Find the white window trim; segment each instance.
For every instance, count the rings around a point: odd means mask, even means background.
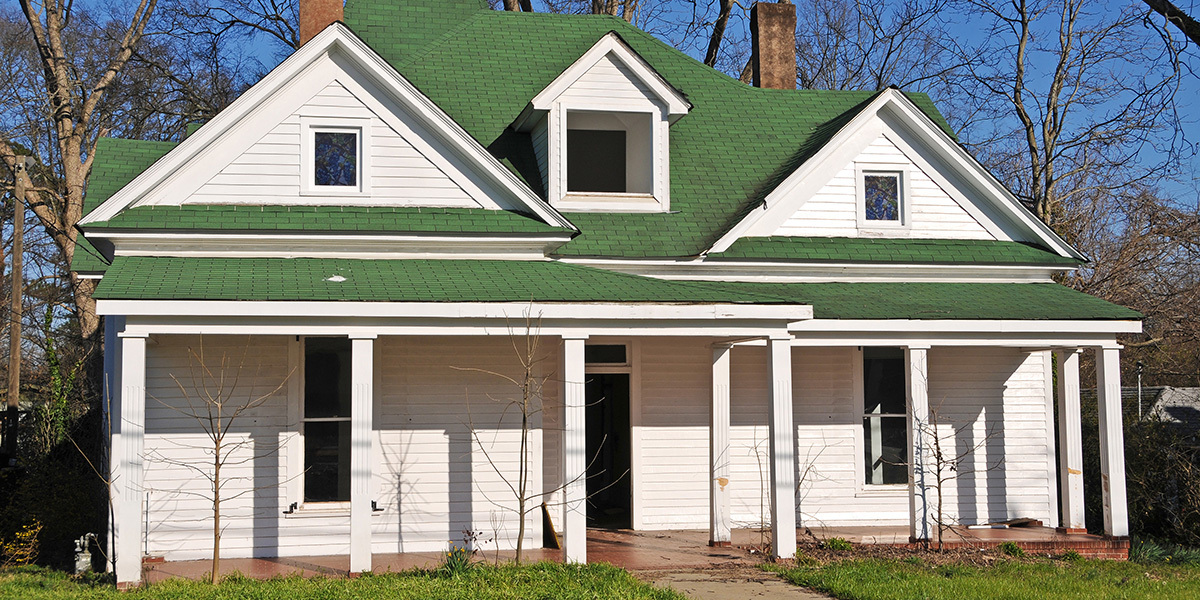
[[[648,101],[618,101],[603,105],[592,102],[558,101],[553,104],[548,116],[547,142],[549,146],[547,168],[549,173],[547,194],[552,207],[566,212],[666,212],[670,211],[669,190],[669,123],[666,109]],[[651,194],[637,193],[582,193],[569,191],[567,179],[567,125],[569,112],[630,113],[648,114],[650,118],[651,136]]]
[[[861,162],[855,161],[856,217],[859,233],[885,233],[906,232],[912,229],[912,208],[910,184],[911,176],[909,165],[903,163]],[[900,219],[896,221],[866,220],[865,191],[865,176],[873,174],[898,175],[901,184],[898,186],[900,211]]]
[[[302,196],[329,198],[345,198],[350,199],[371,196],[371,163],[370,158],[372,146],[371,133],[371,120],[363,118],[334,118],[301,116],[301,158],[300,167]],[[358,184],[354,186],[316,186],[314,167],[314,133],[330,131],[356,133],[358,140]]]
[[[856,420],[855,425],[855,456],[854,460],[855,470],[855,497],[864,498],[900,498],[907,497],[908,491],[908,483],[896,484],[867,484],[864,461],[865,451],[865,442],[862,424],[863,420],[866,416],[865,409],[865,383],[863,377],[863,347],[859,347],[854,350],[852,362],[854,371],[853,384],[853,391],[855,399]]]

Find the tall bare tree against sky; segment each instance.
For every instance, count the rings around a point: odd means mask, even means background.
[[[61,0],[20,0],[20,6],[29,26],[28,33],[34,44],[40,77],[37,82],[46,111],[47,129],[52,142],[49,156],[38,156],[39,162],[53,165],[57,176],[53,186],[39,185],[22,172],[28,192],[25,201],[58,247],[67,263],[74,257],[78,232],[75,226],[82,216],[84,191],[91,170],[96,140],[107,130],[103,117],[106,95],[129,62],[155,9],[156,0],[140,0],[136,7],[122,15],[111,14],[100,27],[94,28],[98,39],[84,39],[75,35],[85,24],[77,22],[92,17],[73,10],[74,3]],[[85,339],[92,337],[100,327],[92,296],[96,281],[72,275],[70,280],[81,333]],[[12,172],[18,159],[13,131],[0,131],[0,158]],[[30,132],[15,132],[24,136]]]

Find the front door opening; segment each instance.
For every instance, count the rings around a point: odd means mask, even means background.
[[[592,374],[587,375],[586,392],[586,439],[588,465],[586,487],[588,500],[586,514],[589,528],[632,528],[631,448],[630,397],[630,374]]]

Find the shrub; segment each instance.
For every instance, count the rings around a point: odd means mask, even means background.
[[[1068,550],[1060,555],[1059,559],[1070,562],[1075,562],[1081,560],[1082,556],[1076,551],[1072,549],[1073,550]]]
[[[851,551],[853,548],[852,543],[843,538],[835,537],[825,541],[825,545],[828,549],[836,551]]]
[[[43,525],[35,519],[25,525],[13,535],[12,539],[5,541],[2,548],[4,566],[21,566],[33,564],[37,559],[39,551],[39,537]]]
[[[1022,558],[1026,556],[1025,551],[1018,545],[1014,542],[1010,541],[1006,541],[998,545],[997,549],[1000,553],[1017,558]]]
[[[1138,539],[1131,544],[1129,560],[1144,564],[1150,564],[1159,563],[1193,565],[1200,564],[1200,549],[1193,548],[1167,543],[1160,543],[1147,539]]]

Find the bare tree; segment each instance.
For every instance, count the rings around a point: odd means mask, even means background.
[[[1200,23],[1181,9],[1168,0],[1144,0],[1145,4],[1151,9],[1164,17],[1167,21],[1175,26],[1195,44],[1200,47]]]
[[[962,477],[988,472],[1001,468],[1002,459],[977,469],[976,454],[1000,434],[994,426],[978,440],[968,445],[959,445],[958,440],[969,439],[964,433],[974,427],[974,422],[955,424],[941,420],[941,404],[935,407],[930,407],[927,420],[916,422],[916,428],[920,439],[915,441],[932,460],[932,464],[926,463],[920,466],[925,469],[932,467],[933,487],[936,497],[936,507],[934,513],[934,521],[936,528],[936,545],[939,552],[944,549],[944,536],[947,531],[952,531],[957,525],[957,519],[952,519],[947,515],[945,507],[945,492],[947,484]],[[944,432],[945,426],[950,428],[949,434]]]
[[[105,132],[106,96],[125,68],[142,38],[156,6],[156,0],[141,0],[133,9],[120,16],[115,13],[102,24],[95,24],[90,14],[75,10],[74,3],[55,0],[40,2],[19,0],[28,27],[26,31],[36,52],[36,64],[40,76],[34,83],[45,107],[46,137],[51,141],[50,150],[39,162],[55,165],[56,176],[53,186],[40,186],[23,174],[28,191],[25,200],[60,250],[66,263],[73,258],[78,231],[74,226],[82,216],[84,190],[91,170],[96,139]],[[70,281],[83,338],[90,339],[100,327],[92,297],[95,282],[71,274]],[[15,146],[21,136],[29,136],[31,131],[0,131],[0,159],[12,170],[19,159]],[[95,37],[92,41],[75,36],[90,22]]]
[[[254,411],[278,395],[283,390],[291,376],[291,371],[274,386],[258,384],[260,372],[246,373],[250,343],[246,343],[240,356],[232,356],[224,351],[215,357],[205,352],[203,337],[196,347],[188,347],[189,373],[183,379],[174,373],[169,374],[179,393],[179,402],[153,397],[160,405],[196,423],[206,437],[207,445],[197,448],[208,455],[208,463],[169,457],[160,452],[150,452],[147,458],[171,466],[190,470],[209,484],[206,492],[179,490],[180,494],[200,496],[211,503],[213,541],[211,583],[219,582],[220,547],[223,530],[222,507],[224,503],[269,487],[275,487],[285,482],[273,482],[264,486],[248,485],[235,492],[228,492],[225,487],[246,481],[247,477],[229,476],[222,470],[254,461],[279,452],[279,445],[260,451],[255,450],[253,439],[238,439],[236,427],[245,419],[251,419]]]

